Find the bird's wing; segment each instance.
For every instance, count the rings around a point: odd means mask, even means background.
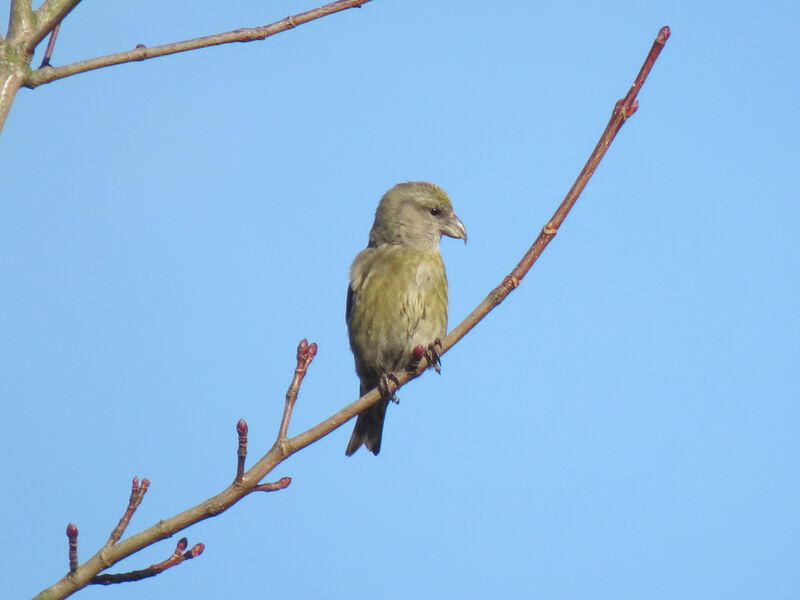
[[[346,306],[346,312],[345,317],[347,322],[349,322],[350,314],[352,309],[354,292],[353,289],[352,284],[349,284],[347,289]]]

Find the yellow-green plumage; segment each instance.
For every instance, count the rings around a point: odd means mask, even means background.
[[[449,198],[437,185],[423,182],[410,182],[397,185],[384,195],[377,209],[368,247],[357,255],[351,267],[346,319],[362,395],[378,385],[381,376],[409,368],[414,362],[414,348],[418,346],[425,348],[446,334],[448,302],[446,273],[439,250],[439,242],[442,234],[466,240],[466,230],[454,213]],[[388,399],[384,398],[376,405],[359,415],[345,454],[350,455],[363,444],[377,456],[380,449],[382,429]]]

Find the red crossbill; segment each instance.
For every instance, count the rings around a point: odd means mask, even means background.
[[[446,273],[439,249],[441,235],[463,239],[466,244],[467,235],[464,226],[453,210],[450,199],[440,187],[426,182],[409,182],[396,185],[383,196],[377,208],[367,247],[356,256],[350,270],[350,282],[347,295],[346,318],[356,371],[360,379],[360,395],[378,386],[385,388],[387,376],[412,367],[419,360],[421,348],[438,363],[434,343],[444,337],[447,328],[448,292]],[[375,405],[359,414],[345,454],[350,457],[362,444],[376,456],[380,450],[383,425],[390,396],[384,392],[384,397]]]

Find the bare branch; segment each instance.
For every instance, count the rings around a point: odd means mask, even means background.
[[[112,574],[104,574],[96,576],[89,582],[92,584],[107,585],[128,582],[137,581],[157,575],[164,571],[185,561],[199,556],[204,551],[204,544],[200,543],[194,545],[190,550],[186,551],[188,540],[184,537],[179,540],[173,553],[169,558],[157,564],[152,565],[144,569],[124,573]]]
[[[120,539],[128,525],[131,518],[141,502],[148,488],[150,483],[147,477],[143,479],[140,487],[138,477],[134,477],[132,481],[132,487],[128,507],[117,525],[112,532],[105,546],[114,545]]]
[[[43,59],[41,63],[39,69],[50,65],[50,61],[54,47],[58,34],[60,30],[60,23],[58,23],[53,29],[50,36]]]
[[[36,598],[63,598],[89,584],[109,576],[97,576],[101,571],[143,548],[168,537],[200,521],[220,514],[253,491],[272,491],[285,488],[292,480],[286,477],[274,483],[258,484],[262,479],[290,455],[326,435],[379,400],[381,396],[377,389],[372,390],[322,422],[295,437],[286,438],[290,418],[300,384],[316,352],[316,345],[302,340],[298,347],[297,366],[288,391],[278,438],[269,451],[239,478],[217,495],[111,546],[105,546],[82,565],[49,588],[40,593]],[[442,342],[441,355],[461,339],[517,286],[558,230],[622,125],[636,109],[636,96],[649,71],[669,36],[669,29],[665,27],[659,33],[641,70],[628,94],[616,104],[608,125],[576,181],[550,220],[514,269]],[[430,358],[426,355],[415,370],[398,374],[397,380],[388,383],[390,392],[420,375],[430,364]],[[178,550],[172,557],[159,565],[175,562]],[[159,564],[142,571],[149,573]]]
[[[351,8],[359,7],[372,0],[339,0],[329,4],[289,17],[268,25],[252,28],[245,28],[163,45],[154,46],[150,48],[140,45],[131,50],[86,60],[58,67],[47,67],[33,71],[26,77],[24,85],[31,88],[69,76],[105,67],[142,60],[218,45],[236,42],[249,42],[263,39],[316,19]]]
[[[34,13],[31,7],[31,0],[12,0],[7,38],[0,50],[0,130],[1,132],[17,92],[30,73],[30,63],[37,45],[66,15],[81,0],[48,0]]]
[[[627,95],[616,103],[609,122],[590,156],[575,182],[550,220],[543,228],[536,240],[509,275],[455,328],[450,332],[443,342],[443,353],[465,336],[486,314],[503,301],[508,294],[515,289],[555,235],[579,196],[582,192],[611,143],[628,117],[632,115],[638,106],[636,96],[670,35],[670,27],[663,27],[659,32],[640,71]]]
[[[313,343],[309,345],[305,338],[300,341],[297,350],[297,363],[292,380],[286,393],[284,410],[277,439],[279,443],[286,438],[293,408],[296,401],[300,386],[310,364],[313,360],[317,351],[317,344]]]

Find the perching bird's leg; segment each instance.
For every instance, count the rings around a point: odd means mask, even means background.
[[[438,374],[441,374],[441,369],[440,350],[443,348],[441,339],[437,337],[427,348],[426,357],[430,364]]]
[[[389,382],[392,381],[396,386],[400,385],[398,378],[394,373],[386,373],[381,375],[377,387],[382,396],[389,399],[396,404],[399,404],[399,399],[389,388]]]
[[[437,337],[434,341],[425,348],[420,345],[416,346],[413,350],[414,362],[411,368],[416,368],[420,360],[424,357],[427,359],[429,366],[433,368],[437,373],[441,374],[440,350],[442,347],[441,339]]]

